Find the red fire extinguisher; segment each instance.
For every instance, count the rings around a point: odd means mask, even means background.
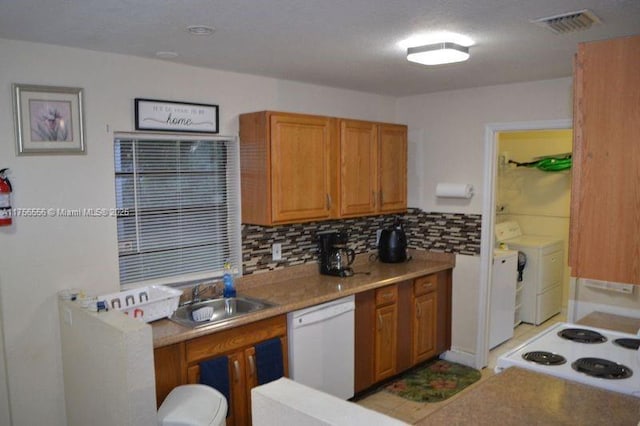
[[[8,226],[12,224],[11,196],[12,188],[11,184],[5,174],[8,169],[5,168],[0,170],[0,226]]]

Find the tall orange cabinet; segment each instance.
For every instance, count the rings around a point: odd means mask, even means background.
[[[576,58],[574,86],[574,139],[572,181],[571,224],[569,262],[574,276],[615,282],[640,284],[640,35],[616,39],[580,44]]]

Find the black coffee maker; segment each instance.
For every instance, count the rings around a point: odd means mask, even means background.
[[[319,248],[319,264],[321,274],[345,277],[353,276],[353,271],[350,266],[353,262],[355,258],[355,252],[347,247],[348,235],[345,231],[327,231],[329,232],[318,233],[317,236]]]

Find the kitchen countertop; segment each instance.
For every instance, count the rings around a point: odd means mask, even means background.
[[[640,331],[640,319],[601,312],[593,312],[578,320],[576,323],[581,325],[617,331],[625,333],[636,334]]]
[[[499,374],[493,375],[416,424],[422,426],[442,424],[451,425],[560,425],[637,425],[640,418],[640,399],[633,397],[514,367],[510,367]]]
[[[184,327],[167,319],[151,322],[154,348],[168,345],[279,315],[372,289],[453,268],[455,264],[454,254],[419,251],[411,251],[412,261],[394,264],[369,261],[369,254],[359,255],[352,266],[355,272],[354,276],[346,278],[323,275],[319,274],[317,263],[301,265],[267,273],[249,275],[236,279],[236,287],[238,294],[271,302],[277,306],[241,316],[221,323],[197,329]]]

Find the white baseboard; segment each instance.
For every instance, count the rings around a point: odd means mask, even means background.
[[[453,348],[440,355],[440,358],[448,361],[457,363],[465,365],[474,368],[480,369],[485,366],[477,365],[479,362],[477,355],[470,353],[457,350]]]
[[[640,310],[636,309],[619,307],[607,304],[603,304],[597,303],[580,301],[579,303],[575,303],[575,321],[576,321],[591,313],[596,311],[606,313],[636,318],[640,318]]]

